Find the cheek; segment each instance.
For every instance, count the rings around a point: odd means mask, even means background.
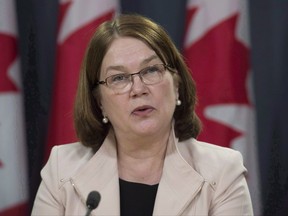
[[[159,92],[159,102],[162,101],[161,103],[168,104],[169,107],[173,108],[176,103],[177,95],[178,95],[178,91],[176,87],[174,85],[172,81],[164,83],[163,82],[163,86],[162,86],[157,90],[155,91]]]
[[[104,98],[104,96],[101,101],[102,103],[102,111],[106,113],[107,114],[111,113],[111,108],[113,108],[114,101],[110,99],[106,98],[108,97]]]
[[[110,99],[111,97],[111,96],[107,90],[103,89],[102,89],[99,91],[100,103],[102,109],[102,113],[103,112],[107,115],[110,109],[111,105],[113,102],[114,101]]]
[[[165,90],[167,97],[168,97],[172,100],[174,101],[175,99],[175,102],[178,96],[178,89],[177,85],[176,85],[174,80],[169,80],[169,82],[167,82],[166,90]]]
[[[115,115],[117,116],[118,113],[122,112],[125,107],[124,99],[120,97],[117,97],[117,95],[109,95],[103,94],[102,97],[102,101],[101,99],[102,105],[102,111],[109,117],[111,117]]]

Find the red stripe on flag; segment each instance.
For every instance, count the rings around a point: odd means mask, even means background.
[[[17,41],[15,37],[15,36],[8,35],[3,33],[0,33],[0,92],[13,92],[18,91],[18,89],[14,83],[12,82],[8,76],[8,69],[15,60],[17,55]]]
[[[26,203],[22,203],[6,209],[4,211],[0,211],[0,216],[24,216],[28,215],[28,204]]]
[[[73,142],[77,140],[74,128],[73,117],[73,109],[81,63],[88,43],[97,26],[104,21],[112,18],[114,14],[114,11],[110,11],[98,18],[80,28],[69,36],[63,43],[58,45],[57,50],[57,71],[56,71],[53,91],[52,112],[49,126],[48,141],[45,152],[45,162],[48,159],[51,149],[55,145]],[[64,14],[66,10],[62,9]]]

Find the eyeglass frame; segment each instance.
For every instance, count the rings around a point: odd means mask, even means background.
[[[168,70],[173,73],[176,73],[168,64],[160,63],[159,64],[155,64],[150,66],[148,66],[135,73],[128,74],[126,74],[130,76],[129,77],[130,83],[129,84],[132,83],[132,85],[134,81],[132,77],[135,75],[138,75],[142,83],[144,83],[146,85],[154,85],[160,83],[162,81],[164,72]],[[157,65],[163,65],[165,69],[162,74],[162,79],[158,82],[152,84],[148,84],[143,81],[143,76],[142,78],[141,72],[142,72],[146,69]],[[127,85],[122,88],[116,89],[111,88],[109,84],[107,83],[107,79],[108,79],[113,76],[121,74],[120,72],[119,74],[115,74],[107,77],[103,80],[97,81],[95,87],[99,85],[104,85],[105,83],[105,86],[113,90],[120,90],[125,89],[125,88],[128,84]]]

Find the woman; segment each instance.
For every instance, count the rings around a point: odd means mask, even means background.
[[[48,162],[41,172],[42,181],[35,200],[32,215],[80,215],[85,213],[85,200],[90,191],[97,190],[101,195],[100,205],[91,213],[95,215],[234,215],[253,215],[251,201],[245,178],[246,169],[244,168],[241,155],[235,151],[195,140],[201,129],[197,115],[194,113],[196,99],[194,82],[180,54],[165,31],[153,21],[138,15],[121,15],[114,20],[106,22],[99,26],[92,38],[87,50],[81,73],[75,105],[75,128],[81,142],[54,147]]]

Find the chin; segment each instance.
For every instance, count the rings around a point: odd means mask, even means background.
[[[136,130],[138,134],[145,135],[151,135],[160,132],[162,129],[163,131],[163,123],[152,121],[144,122],[142,122],[135,125],[134,130],[135,132]]]

